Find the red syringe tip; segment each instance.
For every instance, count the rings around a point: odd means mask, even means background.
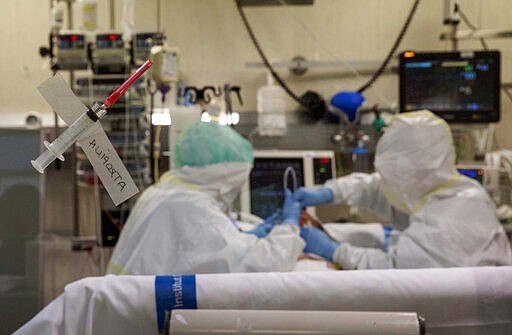
[[[153,64],[150,60],[148,60],[135,72],[119,87],[108,97],[106,99],[104,103],[107,109],[111,106],[122,96],[135,81],[141,77],[143,73],[147,71]]]

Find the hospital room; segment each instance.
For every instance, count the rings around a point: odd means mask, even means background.
[[[506,0],[2,0],[0,90],[0,335],[207,334],[483,335],[512,334],[512,118],[512,3]]]

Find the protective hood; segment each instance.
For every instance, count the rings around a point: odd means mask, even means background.
[[[221,125],[214,122],[197,122],[181,132],[177,139],[172,154],[174,166],[180,168],[186,166],[193,166],[197,167],[232,162],[238,162],[253,163],[253,151],[250,142],[229,126]]]
[[[426,200],[430,195],[456,183],[460,177],[455,168],[455,155],[452,137],[450,129],[446,122],[427,110],[417,112],[403,113],[395,117],[377,144],[375,162],[375,168],[382,178],[383,191],[391,204],[408,214],[411,214],[422,207]]]
[[[186,166],[166,172],[161,178],[159,182],[163,185],[168,182],[175,185],[179,185],[207,193],[217,200],[221,209],[226,212],[231,209],[234,201],[239,194],[244,184],[248,180],[249,174],[252,168],[252,164],[241,162],[231,162],[229,163],[222,163],[199,167],[191,166]]]

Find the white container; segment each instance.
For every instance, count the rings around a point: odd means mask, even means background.
[[[267,75],[267,85],[258,89],[257,96],[258,126],[258,131],[261,136],[282,136],[286,134],[287,129],[285,112],[286,106],[286,94],[280,86],[274,85],[272,76],[269,72]]]
[[[94,31],[98,29],[98,6],[96,0],[78,0],[76,3],[76,7],[75,11],[76,15],[76,25],[79,30],[86,31]]]

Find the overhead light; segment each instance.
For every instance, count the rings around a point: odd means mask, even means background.
[[[201,121],[204,122],[209,122],[211,121],[211,117],[210,116],[207,112],[203,112],[201,115]]]
[[[234,112],[230,114],[222,113],[221,113],[219,117],[218,123],[222,125],[235,125],[239,123],[240,117],[238,113]]]
[[[151,118],[152,125],[160,125],[167,126],[171,125],[172,122],[170,113],[169,108],[154,108],[153,111]]]

